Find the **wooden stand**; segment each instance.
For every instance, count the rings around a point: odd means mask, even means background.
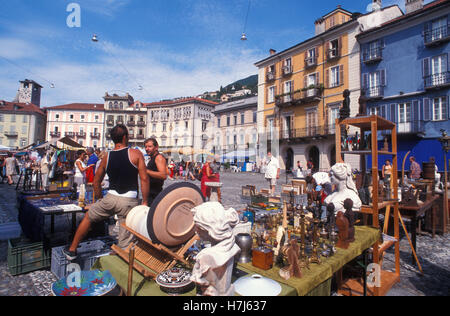
[[[125,251],[115,245],[111,247],[113,251],[137,271],[146,278],[150,278],[155,279],[158,274],[174,267],[177,262],[190,266],[189,262],[185,260],[184,255],[191,246],[198,240],[198,236],[196,235],[185,244],[174,249],[170,249],[162,245],[152,243],[149,239],[130,229],[124,224],[121,225],[138,239],[134,246],[135,261],[130,263],[130,252],[132,245],[130,245]]]
[[[379,211],[386,207],[393,207],[394,223],[394,237],[396,241],[389,241],[382,244],[376,242],[373,246],[373,264],[381,264],[380,260],[384,252],[395,244],[395,272],[381,271],[381,287],[368,288],[369,293],[375,296],[385,295],[393,286],[400,281],[400,257],[399,214],[398,187],[398,170],[397,139],[396,124],[378,116],[365,116],[363,117],[350,118],[343,120],[336,120],[336,162],[344,163],[343,154],[361,155],[363,162],[366,155],[372,155],[372,178],[373,190],[372,205],[362,207],[361,213],[371,215],[373,227],[380,229],[379,218]],[[378,159],[378,155],[387,155],[392,156],[392,180],[393,200],[381,203],[379,203],[379,190],[378,186],[379,182]],[[349,151],[342,151],[341,140],[341,129],[346,129],[349,125],[360,129],[361,138],[363,138],[366,132],[371,132],[371,150]],[[392,150],[378,150],[378,131],[391,131]],[[346,288],[346,290],[339,293],[346,295],[358,292],[362,293],[361,289],[351,289],[359,283],[350,281],[343,284],[342,288]],[[366,169],[364,164],[363,169]]]

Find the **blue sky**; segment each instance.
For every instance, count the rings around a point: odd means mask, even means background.
[[[303,1],[297,0],[250,0],[250,9],[245,30],[249,41],[239,41],[244,30],[249,0],[10,0],[0,0],[0,99],[10,101],[15,97],[19,80],[32,79],[44,86],[41,106],[51,106],[76,102],[103,102],[102,97],[106,91],[118,93],[129,92],[137,100],[148,102],[183,96],[192,96],[217,89],[221,86],[257,73],[254,63],[268,56],[269,49],[283,50],[314,35],[314,20],[335,9],[338,4],[349,11],[364,13],[370,1],[338,0]],[[70,3],[79,3],[81,10],[81,28],[69,28],[65,22],[69,14],[66,9]],[[399,4],[404,10],[404,0],[384,0],[383,5]],[[90,40],[95,32],[100,40],[97,44]],[[54,89],[49,88],[51,83],[55,85]]]

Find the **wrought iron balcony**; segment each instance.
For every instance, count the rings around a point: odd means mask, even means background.
[[[91,138],[95,139],[99,139],[100,137],[100,133],[93,133],[91,132],[90,134]]]
[[[50,131],[50,136],[53,137],[59,138],[61,135],[61,133],[57,131]]]
[[[317,57],[310,57],[305,59],[305,67],[308,68],[314,67],[317,66]]]
[[[292,74],[293,73],[293,69],[292,65],[287,65],[282,68],[283,72],[284,77],[285,76],[288,76]]]
[[[86,138],[86,133],[84,132],[78,132],[77,135],[78,138]]]
[[[424,78],[425,82],[424,85],[425,85],[425,89],[438,89],[442,88],[447,87],[450,85],[450,72],[441,72],[443,73],[434,74]]]
[[[107,123],[108,126],[114,126],[114,120],[108,120]]]
[[[340,58],[340,54],[338,49],[336,48],[332,49],[328,49],[327,52],[327,61],[332,61],[337,59]]]
[[[397,126],[397,133],[400,134],[421,134],[425,135],[426,134],[425,123],[424,121],[419,121],[417,120],[412,122],[398,123]]]
[[[74,132],[65,132],[65,136],[67,137],[71,137],[71,138],[75,137],[76,133]]]
[[[365,95],[367,99],[382,99],[384,96],[384,87],[382,86],[375,86],[373,87],[369,87],[365,89]]]
[[[140,140],[144,140],[145,139],[145,135],[136,135],[136,139]]]
[[[18,132],[12,131],[5,131],[4,133],[6,137],[18,137]]]
[[[281,108],[286,107],[297,105],[309,103],[315,101],[321,100],[322,88],[311,88],[306,90],[299,90],[287,94],[276,96],[275,99],[276,106]]]
[[[137,124],[137,126],[146,126],[146,122],[144,121],[138,121]]]
[[[137,121],[131,120],[127,122],[127,125],[130,126],[136,126],[136,122]]]
[[[298,141],[304,139],[312,139],[317,138],[317,139],[329,136],[335,134],[336,129],[335,125],[325,125],[321,126],[315,126],[304,128],[296,129],[280,130],[280,141],[283,142],[294,141],[292,142]]]
[[[424,35],[424,42],[426,46],[432,46],[439,45],[450,40],[450,35],[449,28],[450,30],[450,25],[445,25],[447,26],[444,26],[425,31],[423,35]]]
[[[266,77],[267,81],[274,81],[276,77],[275,72],[273,71],[269,72],[268,71]]]
[[[379,47],[373,48],[363,52],[363,62],[367,64],[374,63],[381,61],[383,59],[382,50],[381,46]]]

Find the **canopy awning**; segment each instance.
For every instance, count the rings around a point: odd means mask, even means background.
[[[60,142],[66,145],[76,149],[85,149],[85,147],[76,142],[70,138],[66,136],[67,137],[65,137],[57,141]]]

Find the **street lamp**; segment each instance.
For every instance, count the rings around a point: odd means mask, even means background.
[[[448,190],[447,169],[447,154],[450,150],[450,138],[447,134],[445,130],[441,130],[442,134],[442,137],[438,139],[441,142],[444,153],[444,198],[444,212],[443,210],[444,215],[444,219],[443,232],[445,234],[447,230],[448,220]]]

